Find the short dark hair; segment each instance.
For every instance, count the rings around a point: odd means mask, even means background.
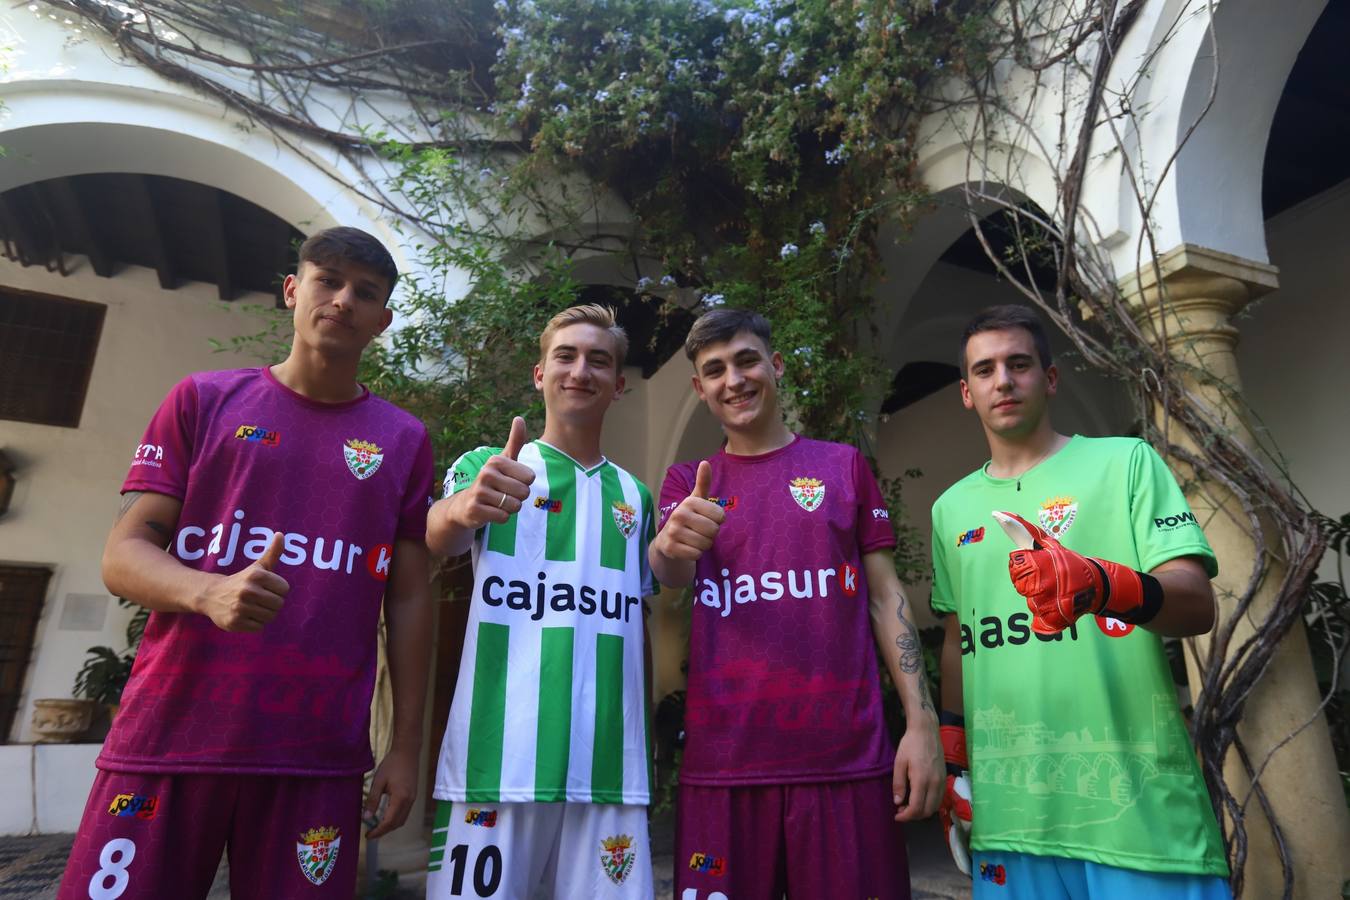
[[[772,351],[771,328],[767,320],[761,315],[752,311],[736,309],[715,309],[700,316],[690,329],[684,347],[687,356],[692,363],[698,354],[711,345],[729,341],[742,332],[748,332],[761,339],[768,350]]]
[[[1041,319],[1031,308],[1017,304],[1005,304],[985,308],[969,321],[963,330],[959,350],[959,367],[963,378],[968,375],[966,353],[968,343],[971,337],[979,333],[1020,328],[1030,333],[1042,367],[1047,370],[1053,362],[1047,332]]]
[[[299,262],[321,265],[337,260],[358,263],[369,267],[388,281],[388,292],[385,299],[386,304],[399,277],[395,262],[384,244],[372,235],[358,228],[347,226],[340,226],[319,231],[305,240],[299,251]]]

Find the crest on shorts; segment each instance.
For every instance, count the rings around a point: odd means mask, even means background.
[[[344,456],[348,468],[358,480],[364,480],[372,476],[379,469],[383,459],[383,451],[378,446],[371,442],[354,439],[347,441],[343,448]]]
[[[637,525],[637,514],[634,508],[622,501],[615,501],[612,505],[612,511],[615,524],[625,538],[630,538],[636,529]]]
[[[818,508],[823,500],[825,492],[825,485],[820,479],[806,477],[799,477],[791,480],[789,487],[792,496],[799,506],[810,513]]]
[[[302,833],[296,845],[297,857],[302,874],[314,885],[323,885],[334,870],[340,847],[341,837],[340,828],[330,826],[310,829]]]
[[[632,847],[633,837],[626,835],[620,835],[601,839],[600,865],[607,877],[615,884],[621,884],[631,872],[635,862],[636,852]]]
[[[1055,538],[1059,540],[1074,522],[1078,508],[1074,498],[1067,496],[1053,497],[1043,503],[1038,511],[1038,516],[1041,526]]]

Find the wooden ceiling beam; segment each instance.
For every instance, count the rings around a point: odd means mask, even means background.
[[[69,228],[74,242],[89,259],[92,268],[98,276],[106,278],[113,276],[115,264],[101,238],[95,231],[77,190],[71,179],[66,176],[41,182],[41,186],[50,207],[57,211],[57,221]],[[67,241],[60,240],[64,248]]]
[[[232,302],[239,294],[233,278],[227,235],[225,200],[224,192],[205,185],[194,184],[192,195],[200,210],[200,218],[206,233],[206,249],[210,258],[220,300]]]
[[[177,282],[154,199],[147,176],[138,174],[124,176],[135,223],[134,227],[143,228],[144,245],[149,249],[161,288],[165,290],[175,290]]]

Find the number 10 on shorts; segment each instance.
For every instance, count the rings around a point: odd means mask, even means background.
[[[681,900],[700,900],[698,892],[696,888],[685,888],[681,895]],[[713,891],[706,896],[705,900],[728,900],[727,895],[719,891]]]

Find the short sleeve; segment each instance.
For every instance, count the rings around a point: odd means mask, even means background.
[[[657,526],[658,531],[665,526],[666,522],[675,509],[693,491],[689,473],[691,464],[678,464],[669,468],[663,480],[659,497],[660,501],[659,518]]]
[[[421,443],[412,467],[402,500],[397,531],[398,538],[423,540],[425,536],[428,502],[430,498],[434,479],[434,460],[429,436],[423,427]]]
[[[881,549],[892,548],[897,544],[890,520],[889,511],[876,479],[862,454],[854,448],[852,455],[852,476],[857,500],[856,521],[857,539],[862,554]]]
[[[1130,465],[1130,505],[1136,548],[1141,570],[1147,572],[1172,559],[1184,556],[1198,556],[1211,579],[1217,575],[1218,569],[1216,557],[1173,474],[1155,450],[1141,440],[1133,450]]]
[[[142,491],[164,494],[181,500],[185,497],[189,471],[193,455],[199,407],[195,382],[190,376],[180,381],[172,388],[151,419],[133,456],[128,474],[120,492]]]
[[[932,526],[930,534],[930,542],[933,572],[932,577],[932,590],[930,598],[930,606],[935,613],[950,613],[957,610],[956,600],[953,594],[950,577],[945,558],[945,543],[940,536],[942,532],[939,526],[938,506],[934,505],[932,513]]]
[[[446,472],[443,483],[443,498],[448,498],[471,485],[481,468],[491,456],[501,452],[501,448],[479,447],[461,455]]]

